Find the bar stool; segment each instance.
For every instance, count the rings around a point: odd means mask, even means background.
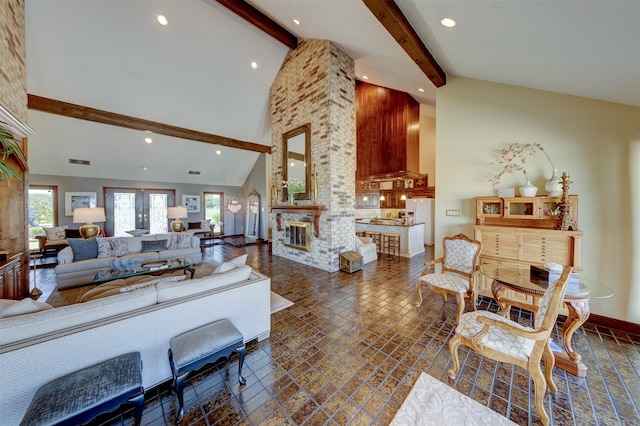
[[[366,231],[358,230],[355,231],[357,237],[366,237]]]
[[[380,253],[382,252],[381,242],[381,234],[380,232],[372,231],[365,231],[365,237],[369,237],[372,238],[372,243],[373,241],[376,245],[376,251]]]
[[[383,233],[382,236],[382,253],[391,255],[396,256],[400,256],[400,234],[390,233]]]

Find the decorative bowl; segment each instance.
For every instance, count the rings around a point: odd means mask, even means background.
[[[149,233],[149,230],[147,229],[133,229],[135,230],[125,231],[129,234],[135,237],[141,236]]]

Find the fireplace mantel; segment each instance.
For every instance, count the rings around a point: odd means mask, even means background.
[[[276,214],[277,230],[282,232],[281,218],[281,214],[287,214],[313,215],[314,235],[317,239],[319,236],[319,219],[322,212],[325,207],[324,205],[302,206],[293,206],[288,205],[284,206],[270,206],[272,212]]]

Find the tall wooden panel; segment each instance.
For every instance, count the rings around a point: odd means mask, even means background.
[[[406,93],[358,81],[356,88],[356,102],[357,178],[365,178],[377,175],[390,174],[407,171],[419,173],[419,105],[411,96]]]

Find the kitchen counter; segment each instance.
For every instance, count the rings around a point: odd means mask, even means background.
[[[409,258],[425,252],[424,241],[424,223],[414,223],[413,225],[399,224],[395,224],[392,220],[384,219],[381,221],[376,221],[368,223],[356,220],[355,227],[355,231],[367,231],[385,233],[394,233],[400,235],[400,256]]]
[[[358,220],[356,219],[355,223],[358,224],[374,225],[381,226],[381,225],[388,226],[413,227],[412,226],[422,225],[425,224],[421,222],[419,223],[415,223],[411,225],[408,225],[403,221],[399,219],[396,221],[388,219],[385,219],[381,221],[365,220]]]

